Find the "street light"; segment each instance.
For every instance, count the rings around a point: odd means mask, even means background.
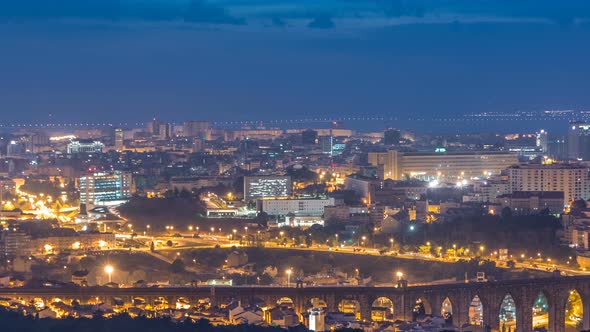
[[[291,268],[290,268],[286,271],[288,278],[288,287],[290,287],[290,279],[292,272]]]
[[[397,278],[398,276],[398,281],[401,281],[403,277],[404,274],[402,273],[404,272],[398,271],[396,273]]]
[[[109,279],[109,283],[113,282],[112,281],[112,274],[114,270],[114,269],[112,265],[106,265],[104,269],[107,274],[108,274]]]

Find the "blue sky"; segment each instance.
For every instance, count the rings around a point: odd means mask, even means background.
[[[521,0],[517,1],[465,0],[326,0],[322,1],[222,0],[209,1],[71,0],[11,0],[0,2],[0,107],[5,122],[21,118],[68,120],[143,120],[155,115],[172,120],[197,119],[233,119],[296,118],[317,115],[451,115],[469,112],[572,108],[590,109],[588,90],[590,47],[590,4],[586,1]]]

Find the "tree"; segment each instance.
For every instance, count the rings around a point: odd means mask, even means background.
[[[582,199],[577,199],[579,200],[575,200],[571,203],[571,207],[569,207],[573,210],[580,210],[585,208],[586,206],[586,201]]]
[[[150,243],[150,252],[155,252],[155,245],[153,241],[151,242]]]
[[[508,207],[504,207],[501,212],[501,217],[503,220],[507,220],[511,218],[512,216],[512,212],[510,208]]]
[[[262,211],[257,215],[256,220],[256,222],[261,226],[266,227],[268,222],[268,215],[266,212]]]
[[[178,258],[174,260],[170,266],[170,271],[174,273],[181,273],[185,271],[185,265],[182,259]]]
[[[391,145],[398,145],[401,138],[401,134],[399,130],[393,129],[389,129],[384,132],[384,136],[383,140],[384,144]]]
[[[317,131],[315,131],[310,129],[303,132],[302,133],[302,143],[306,145],[314,145],[318,135]]]
[[[82,269],[90,271],[91,270],[95,267],[96,263],[96,260],[93,258],[89,256],[87,256],[80,259],[80,265],[82,268]]]

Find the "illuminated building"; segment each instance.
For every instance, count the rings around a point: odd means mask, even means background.
[[[503,170],[518,163],[517,155],[503,152],[448,152],[443,147],[433,152],[404,152],[393,150],[382,152],[369,153],[368,158],[369,163],[373,166],[380,167],[380,178],[385,179],[400,180],[406,178],[416,178],[426,180],[430,180],[435,178],[454,179],[487,177],[494,174],[498,174]]]
[[[292,196],[292,184],[290,176],[246,176],[244,179],[244,199],[246,201],[264,198],[284,198]]]
[[[332,156],[333,152],[333,136],[319,136],[318,139],[319,145],[322,153]]]
[[[82,204],[93,205],[114,205],[123,203],[131,197],[132,189],[132,177],[131,173],[121,172],[97,172],[95,173],[80,177],[79,182],[80,200]]]
[[[324,208],[327,206],[331,206],[335,205],[335,198],[326,198],[324,199],[263,199],[258,201],[258,210],[266,212],[268,215],[279,216],[284,216],[291,214],[305,216],[322,216],[324,213]]]
[[[18,254],[21,255],[28,255],[31,253],[30,248],[31,237],[27,234],[23,232],[7,229],[9,230],[4,230],[1,234],[0,242],[1,246],[0,247],[4,256],[12,257]]]
[[[572,201],[578,199],[588,200],[590,197],[590,180],[588,174],[588,167],[582,165],[570,164],[553,164],[549,165],[531,164],[508,167],[509,187],[511,192],[520,191],[559,191],[564,193],[565,204],[568,205]]]
[[[576,160],[590,160],[590,124],[586,122],[571,122],[568,131],[567,144],[568,158]]]
[[[89,154],[96,153],[100,153],[103,151],[104,145],[102,142],[94,140],[79,139],[73,140],[67,145],[67,154],[75,154],[84,153]]]
[[[310,331],[321,332],[325,331],[326,330],[325,323],[325,313],[324,309],[320,308],[313,308],[309,310],[308,309],[309,319],[309,325],[308,327]]]
[[[544,153],[548,152],[548,133],[544,130],[543,129],[536,133],[536,146],[540,148]]]
[[[115,128],[114,133],[115,150],[120,152],[123,151],[124,147],[124,132],[122,128]]]

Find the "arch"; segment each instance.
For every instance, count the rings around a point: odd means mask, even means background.
[[[517,322],[516,321],[516,305],[514,299],[509,292],[504,297],[500,306],[499,311],[499,319],[500,325],[499,327],[500,331],[506,332],[515,331]]]
[[[452,303],[448,297],[446,297],[442,303],[441,308],[441,317],[443,317],[447,323],[452,323],[453,311]]]
[[[133,306],[137,307],[138,308],[145,308],[145,307],[147,303],[145,299],[146,298],[140,297],[134,297],[132,301]]]
[[[191,306],[190,302],[187,298],[183,297],[180,297],[176,300],[175,307],[178,310],[187,310],[191,308]]]
[[[341,312],[346,314],[350,314],[354,315],[356,319],[360,319],[361,307],[360,302],[356,300],[352,299],[342,299],[338,304],[338,310]]]
[[[37,297],[32,300],[32,305],[39,310],[44,309],[45,307],[45,301],[41,298]]]
[[[308,302],[307,304],[308,308],[327,308],[327,303],[323,300],[319,298],[311,298]]]
[[[549,307],[547,298],[544,292],[540,291],[538,295],[533,304],[532,315],[533,329],[542,329],[549,330],[549,316],[548,311]]]
[[[165,310],[169,308],[169,302],[165,297],[159,296],[161,297],[157,297],[154,301],[154,305],[153,306],[154,310]]]
[[[565,306],[565,331],[569,332],[572,331],[581,331],[583,328],[583,314],[584,316],[583,307],[583,300],[578,291],[574,289],[575,290],[570,290]]]
[[[277,305],[280,306],[285,307],[294,308],[294,302],[291,298],[287,297],[282,297],[277,301]]]
[[[422,297],[421,297],[416,300],[416,301],[412,310],[412,316],[414,321],[418,318],[423,317],[427,315],[432,315],[432,308],[430,304],[427,300]]]
[[[479,326],[483,326],[483,305],[481,300],[478,295],[475,295],[472,300],[469,306],[469,323],[470,325]]]
[[[394,305],[392,300],[386,297],[379,297],[372,302],[371,309],[371,319],[378,322],[385,321],[393,321],[394,315],[393,317],[394,311]]]

